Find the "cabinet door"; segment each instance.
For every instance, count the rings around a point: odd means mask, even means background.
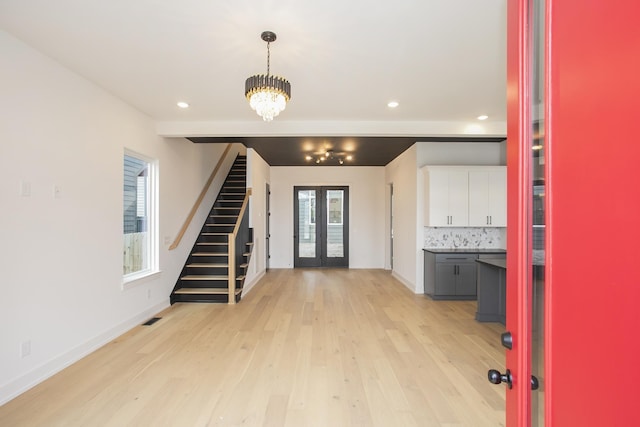
[[[476,277],[477,268],[475,264],[467,263],[457,264],[456,285],[456,295],[463,296],[473,296],[477,294]]]
[[[468,226],[468,173],[466,169],[462,170],[443,167],[442,168],[430,169],[425,170],[425,202],[428,206],[425,210],[425,226],[431,226],[441,227],[452,226]]]
[[[489,219],[490,211],[489,202],[490,198],[489,193],[489,172],[485,170],[473,170],[469,172],[469,207],[470,211],[469,218],[469,226],[484,227],[489,226],[490,222]]]
[[[490,225],[494,227],[506,227],[507,205],[507,192],[506,171],[506,167],[496,169],[492,169],[488,176],[489,190],[488,194],[489,198],[489,209]]]
[[[436,266],[436,284],[435,282],[436,290],[435,295],[452,295],[450,296],[456,295],[456,278],[455,273],[456,269],[456,265],[452,263],[437,263]]]
[[[479,227],[506,227],[506,167],[492,167],[474,170],[469,171],[469,225]]]
[[[469,176],[468,171],[451,170],[448,174],[448,197],[449,195],[448,203],[450,220],[448,225],[455,226],[469,226]]]
[[[448,171],[443,168],[438,170],[429,170],[425,171],[425,202],[429,205],[425,210],[425,225],[430,226],[449,226],[449,184]]]

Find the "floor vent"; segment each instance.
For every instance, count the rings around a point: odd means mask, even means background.
[[[154,317],[143,323],[144,326],[148,326],[152,325],[156,322],[162,318],[160,317]]]

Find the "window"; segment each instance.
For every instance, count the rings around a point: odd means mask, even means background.
[[[139,154],[125,150],[123,168],[123,274],[125,283],[156,272],[158,255],[156,190],[157,184],[156,162]]]

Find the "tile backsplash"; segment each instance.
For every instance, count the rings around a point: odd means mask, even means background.
[[[506,228],[486,228],[464,227],[457,228],[449,227],[424,227],[424,248],[500,248],[504,249],[506,246]]]

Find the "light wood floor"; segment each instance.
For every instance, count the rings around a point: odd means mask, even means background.
[[[238,305],[177,304],[160,314],[163,318],[152,326],[138,327],[0,408],[0,426],[295,426],[444,426],[495,427],[504,425],[504,387],[492,385],[485,379],[488,368],[504,369],[504,353],[499,341],[502,325],[474,321],[475,302],[433,301],[421,295],[415,295],[383,270],[308,270],[271,270]]]

